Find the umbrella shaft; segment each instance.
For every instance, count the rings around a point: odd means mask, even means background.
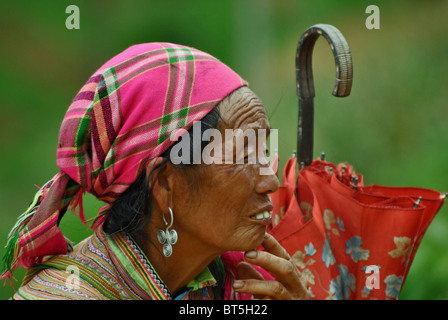
[[[297,155],[298,163],[300,164],[303,162],[306,166],[312,163],[313,155],[313,142],[314,120],[314,105],[313,98],[299,98],[299,107],[298,126]]]

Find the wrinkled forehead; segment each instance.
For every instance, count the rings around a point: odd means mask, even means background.
[[[220,104],[220,109],[221,120],[218,124],[218,129],[240,129],[242,130],[251,129],[255,130],[260,129],[265,129],[268,133],[270,128],[265,109],[261,101],[252,90],[247,87],[242,87],[233,93]]]

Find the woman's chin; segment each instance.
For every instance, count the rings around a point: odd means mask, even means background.
[[[253,250],[259,248],[264,240],[265,233],[265,229],[261,229],[256,232],[251,232],[249,237],[249,233],[245,235],[245,237],[239,241],[238,242],[239,244],[233,249],[230,251],[246,251]]]

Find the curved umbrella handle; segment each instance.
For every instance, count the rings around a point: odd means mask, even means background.
[[[297,91],[299,99],[298,138],[297,159],[299,164],[309,165],[312,161],[313,155],[313,138],[314,116],[314,100],[315,93],[313,81],[312,64],[312,55],[314,46],[317,39],[321,35],[327,40],[331,48],[335,58],[336,68],[336,80],[332,95],[340,97],[344,97],[349,95],[351,90],[353,72],[352,59],[348,45],[342,33],[336,28],[330,25],[322,24],[318,24],[307,29],[302,36],[298,44],[296,56],[296,69]]]

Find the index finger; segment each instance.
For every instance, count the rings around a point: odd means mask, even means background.
[[[265,233],[264,242],[263,240],[262,245],[266,250],[266,251],[276,256],[283,258],[287,260],[288,260],[292,259],[284,247],[280,245],[280,243],[271,235],[267,233]]]

